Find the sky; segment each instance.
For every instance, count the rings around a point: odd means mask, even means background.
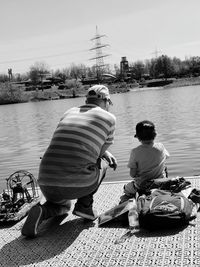
[[[119,65],[122,57],[126,56],[129,63],[133,63],[139,60],[151,59],[157,56],[164,55],[171,57],[177,57],[183,60],[186,58],[194,56],[200,56],[200,17],[199,13],[200,7],[200,0],[97,0],[0,0],[1,11],[0,22],[0,73],[7,74],[8,68],[12,68],[13,74],[29,72],[31,66],[38,62],[42,62],[48,65],[50,70],[61,70],[74,64],[84,64],[87,66],[95,65],[95,61],[90,59],[96,57],[95,50],[89,50],[95,46],[95,40],[90,40],[96,36],[96,27],[100,35],[105,35],[100,39],[101,43],[107,45],[102,49],[102,53],[109,56],[104,58],[104,64],[110,64],[111,68],[115,64]]]

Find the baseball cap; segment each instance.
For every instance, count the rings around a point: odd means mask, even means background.
[[[102,99],[106,99],[110,101],[112,103],[110,99],[110,96],[109,91],[107,87],[103,85],[95,85],[91,87],[88,89],[87,96],[86,94],[87,99],[91,98]]]
[[[139,138],[141,140],[150,140],[154,139],[156,135],[155,126],[153,122],[146,120],[139,122],[136,126],[136,133],[134,137]]]

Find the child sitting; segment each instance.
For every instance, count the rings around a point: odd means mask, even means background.
[[[133,181],[128,183],[124,187],[124,194],[121,198],[120,204],[121,203],[131,198],[135,197],[136,191],[141,192],[140,191],[144,190],[146,182],[153,179],[162,178],[166,176],[165,168],[166,170],[165,162],[169,155],[168,151],[167,151],[162,143],[158,143],[154,142],[156,135],[155,125],[151,121],[145,120],[140,122],[136,126],[136,133],[134,137],[138,138],[141,144],[135,148],[131,150],[128,166],[130,169],[130,175],[133,179]]]

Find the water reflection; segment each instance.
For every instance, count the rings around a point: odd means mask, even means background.
[[[157,140],[163,142],[171,155],[168,161],[168,167],[170,176],[182,176],[200,174],[200,164],[199,160],[200,148],[200,118],[199,114],[200,98],[200,85],[191,87],[168,89],[140,90],[123,94],[117,94],[112,96],[113,104],[111,111],[117,116],[117,127],[116,131],[115,142],[111,150],[118,160],[119,167],[115,172],[108,170],[107,180],[120,180],[129,179],[128,170],[126,166],[128,160],[130,149],[134,146],[139,145],[137,139],[133,138],[135,125],[139,120],[149,119],[155,122],[158,133]],[[0,149],[1,153],[0,160],[0,189],[4,184],[1,179],[7,178],[12,172],[21,169],[25,169],[30,171],[37,177],[39,161],[47,146],[61,116],[68,108],[81,105],[85,101],[84,97],[83,98],[67,99],[61,100],[0,106]]]

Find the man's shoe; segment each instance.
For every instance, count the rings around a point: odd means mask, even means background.
[[[75,204],[75,207],[72,213],[77,216],[90,220],[95,220],[98,216],[96,211],[92,209],[91,205],[90,207],[86,207],[79,205]]]
[[[33,207],[32,207],[29,212],[28,216],[22,228],[21,232],[23,236],[34,238],[37,234],[37,230],[39,225],[41,224],[43,215],[43,210],[41,205],[37,205]]]

